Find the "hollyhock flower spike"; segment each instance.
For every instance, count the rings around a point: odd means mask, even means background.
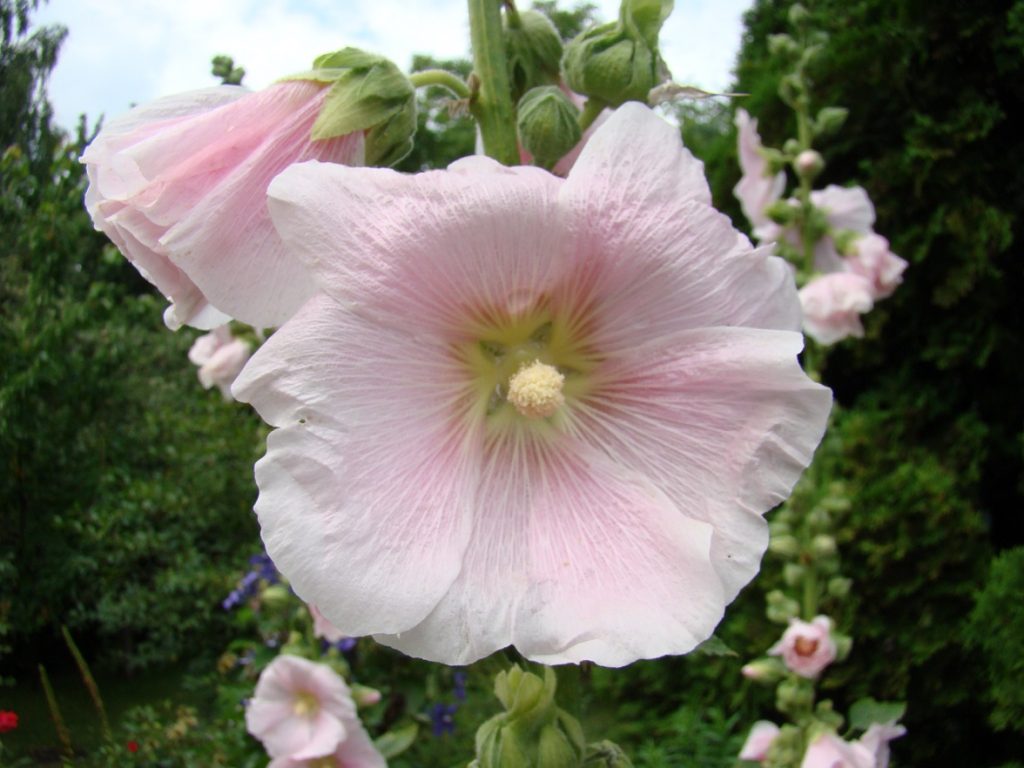
[[[766,759],[769,748],[779,733],[780,729],[776,724],[768,721],[758,721],[753,726],[738,757],[742,760],[758,762],[762,762]]]
[[[803,311],[803,327],[805,332],[822,345],[833,344],[849,336],[861,337],[865,333],[859,316],[873,309],[872,285],[865,277],[851,272],[836,272],[814,278],[800,290],[799,296]]]
[[[211,332],[196,339],[189,351],[188,355],[191,362],[199,367],[198,377],[205,390],[217,385],[226,400],[232,399],[230,389],[231,385],[251,355],[251,344],[245,341],[233,338],[227,325],[223,325]]]
[[[755,236],[760,240],[770,240],[777,234],[779,228],[765,214],[766,209],[780,198],[785,188],[786,177],[784,172],[780,171],[774,175],[769,174],[768,160],[761,154],[762,144],[757,129],[757,120],[753,118],[744,110],[739,109],[734,120],[738,130],[738,147],[742,176],[734,189],[734,194],[740,202],[745,215],[753,227]]]
[[[315,291],[312,280],[285,250],[266,212],[265,193],[270,180],[291,163],[313,158],[352,165],[363,163],[364,144],[361,132],[315,142],[310,133],[329,91],[324,83],[293,79],[254,93],[234,85],[180,93],[134,109],[104,127],[82,155],[90,181],[85,204],[97,228],[105,232],[137,269],[172,302],[164,317],[171,329],[186,324],[209,330],[233,317],[259,327],[279,326]]]
[[[700,164],[681,146],[678,131],[645,107],[631,102],[618,109],[594,135],[564,181],[537,168],[508,168],[480,156],[459,160],[447,170],[413,175],[312,163],[291,167],[270,185],[271,214],[285,242],[308,265],[322,290],[251,359],[233,389],[275,427],[256,472],[260,495],[256,507],[268,551],[297,592],[347,635],[369,635],[412,655],[452,664],[467,664],[510,644],[542,664],[591,660],[609,666],[690,650],[710,635],[728,603],[756,572],[768,541],[763,513],[787,497],[822,436],[832,396],[799,369],[799,308],[789,268],[766,249],[756,250],[712,207]]]
[[[352,737],[353,723],[357,725],[356,708],[347,685],[330,667],[291,655],[279,655],[263,670],[245,714],[247,730],[263,743],[270,757],[286,757],[298,761],[332,755],[344,741]]]
[[[835,642],[831,635],[831,620],[825,616],[817,616],[810,623],[793,619],[780,640],[767,652],[771,655],[781,655],[788,669],[805,678],[815,678],[835,659],[837,650]]]

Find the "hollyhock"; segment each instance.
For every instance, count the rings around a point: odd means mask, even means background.
[[[789,268],[766,249],[756,250],[712,207],[701,164],[681,146],[678,131],[645,107],[633,102],[620,107],[594,135],[564,181],[538,168],[508,168],[482,157],[464,158],[445,170],[409,176],[383,170],[308,163],[289,168],[270,185],[270,211],[284,240],[309,267],[322,290],[256,353],[234,385],[235,396],[252,404],[275,429],[256,471],[260,494],[256,507],[267,549],[296,591],[348,635],[368,634],[411,655],[458,665],[470,662],[512,643],[527,657],[547,664],[592,660],[609,666],[690,650],[710,635],[728,603],[756,572],[768,539],[763,513],[787,497],[822,435],[832,397],[799,369],[799,308]]]
[[[332,753],[322,757],[303,759],[285,756],[277,757],[269,763],[268,768],[387,768],[387,761],[374,745],[361,723],[356,718],[347,722],[348,731],[345,738]]]
[[[834,733],[830,732],[824,732],[811,741],[804,755],[800,768],[876,768],[875,758],[871,751],[862,744],[846,742]]]
[[[279,326],[315,291],[311,278],[285,250],[266,212],[265,193],[270,180],[291,163],[313,158],[345,164],[362,164],[364,146],[361,132],[322,141],[311,140],[311,130],[329,89],[321,82],[291,79],[255,93],[233,85],[186,92],[137,107],[104,127],[82,155],[90,181],[85,203],[96,227],[104,231],[138,270],[172,302],[164,317],[172,329],[184,324],[206,329],[222,324],[230,316],[259,327]]]
[[[226,399],[231,399],[231,385],[251,355],[251,344],[242,340],[233,338],[227,325],[223,325],[211,332],[196,339],[188,353],[189,360],[199,367],[198,377],[205,390],[217,385]]]
[[[356,708],[347,685],[330,667],[291,655],[279,655],[263,670],[245,715],[247,731],[262,742],[270,757],[286,757],[298,761],[332,755],[345,740],[352,737],[353,723],[357,725]]]
[[[908,266],[907,262],[890,251],[888,239],[872,233],[856,240],[853,245],[853,253],[844,260],[847,269],[867,279],[871,285],[873,298],[877,300],[891,296],[902,280],[902,274]]]
[[[845,188],[830,184],[824,189],[811,192],[809,201],[823,212],[829,227],[833,233],[847,231],[862,235],[872,234],[872,229],[875,219],[875,209],[865,190],[860,187]],[[820,272],[833,272],[845,270],[847,266],[837,251],[832,235],[830,233],[817,242],[814,249],[815,267]]]
[[[326,619],[316,606],[311,604],[308,608],[313,619],[314,625],[313,631],[315,637],[324,639],[329,643],[338,643],[347,636],[340,631]]]
[[[734,189],[734,194],[740,202],[745,215],[753,227],[755,236],[760,240],[771,240],[778,234],[779,228],[765,214],[765,210],[773,203],[780,199],[785,187],[785,173],[781,171],[772,176],[769,172],[769,165],[762,153],[762,144],[757,129],[757,120],[753,118],[744,110],[739,109],[734,120],[738,130],[738,144],[739,160],[743,174]]]
[[[836,658],[836,643],[831,636],[831,620],[825,616],[817,616],[810,623],[793,619],[780,640],[767,652],[771,655],[781,655],[788,669],[804,678],[815,678]]]
[[[758,721],[753,726],[745,742],[739,755],[739,759],[750,761],[762,762],[766,759],[769,748],[779,734],[780,728],[775,724],[768,721]]]
[[[863,327],[859,317],[873,308],[872,285],[865,277],[851,272],[835,272],[814,278],[800,290],[799,296],[803,312],[803,327],[805,332],[821,344],[832,344],[849,336],[863,337]]]
[[[874,768],[888,768],[890,753],[889,742],[906,734],[906,728],[891,722],[882,724],[873,723],[859,739],[859,744],[866,748],[874,757]]]

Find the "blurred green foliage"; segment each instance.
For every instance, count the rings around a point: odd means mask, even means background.
[[[57,637],[57,627],[65,622],[82,641],[88,656],[135,668],[176,660],[221,631],[224,620],[214,608],[230,586],[236,554],[254,540],[252,464],[258,453],[258,419],[243,408],[225,405],[217,394],[202,392],[186,355],[192,336],[169,333],[159,320],[163,302],[92,226],[82,204],[86,174],[77,159],[88,137],[83,125],[73,141],[51,126],[43,83],[57,52],[28,54],[63,36],[45,28],[25,37],[25,25],[18,21],[0,53],[5,68],[0,105],[5,114],[20,115],[17,131],[5,133],[0,158],[0,470],[0,627],[25,665]],[[3,0],[4,19],[18,8]],[[10,89],[27,78],[29,86]]]

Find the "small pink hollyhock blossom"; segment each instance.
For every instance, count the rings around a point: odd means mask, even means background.
[[[503,166],[485,157],[464,158],[445,170],[405,175],[386,170],[306,163],[288,169],[270,185],[270,213],[286,244],[310,267],[322,290],[254,355],[233,390],[275,427],[256,472],[260,493],[256,508],[267,549],[296,592],[348,636],[368,635],[409,655],[463,665],[511,644],[532,660],[550,664],[591,660],[609,666],[691,650],[710,635],[728,604],[757,571],[768,540],[763,513],[787,496],[821,440],[831,396],[798,367],[800,310],[790,269],[767,248],[756,249],[712,206],[700,163],[683,148],[677,129],[637,102],[618,108],[591,138],[565,180],[537,168]]]
[[[874,768],[888,768],[890,753],[889,742],[906,734],[906,728],[891,722],[882,724],[876,723],[872,724],[861,737],[858,742],[874,756]]]
[[[313,282],[301,265],[286,252],[266,212],[265,193],[270,180],[291,163],[313,158],[345,164],[362,164],[364,143],[361,132],[319,142],[311,140],[311,130],[329,89],[322,83],[292,79],[255,93],[233,85],[182,93],[134,109],[104,127],[82,155],[90,179],[85,203],[96,227],[105,232],[137,269],[172,302],[164,317],[171,329],[186,324],[209,330],[233,317],[258,327],[278,326],[298,309],[313,292]]]
[[[739,759],[750,761],[762,762],[766,759],[769,748],[779,734],[780,728],[775,724],[768,721],[758,721],[753,726],[739,754]]]
[[[754,228],[756,237],[760,240],[774,239],[781,229],[765,216],[765,210],[773,203],[780,199],[785,187],[785,173],[781,171],[773,176],[769,174],[768,163],[761,153],[762,143],[757,130],[757,120],[753,118],[744,110],[739,109],[734,120],[738,130],[738,151],[742,177],[733,190],[735,195],[740,202],[743,212]]]
[[[346,636],[327,620],[315,605],[309,604],[308,608],[313,619],[314,625],[313,629],[315,637],[324,639],[329,643],[336,643],[345,638]]]
[[[871,233],[856,240],[853,245],[854,251],[845,261],[849,271],[862,276],[870,282],[874,300],[890,297],[902,280],[902,275],[908,265],[906,261],[890,251],[888,240],[880,235]]]
[[[849,231],[862,235],[871,234],[875,218],[875,209],[865,190],[858,186],[847,188],[829,184],[825,189],[813,191],[810,196],[811,203],[822,210],[829,226],[833,232]],[[832,236],[827,234],[815,246],[814,252],[816,269],[821,272],[833,272],[845,270],[846,266],[836,249]]]
[[[851,743],[845,741],[832,732],[824,732],[811,741],[804,755],[800,768],[876,768],[875,758],[871,751],[860,743]]]
[[[352,722],[357,723],[356,708],[347,685],[330,667],[291,655],[279,655],[263,670],[246,711],[246,725],[249,733],[261,741],[271,757],[287,757],[298,761],[330,755],[350,736]]]
[[[835,272],[814,278],[798,292],[803,312],[803,327],[805,332],[821,344],[832,344],[849,336],[863,337],[863,328],[859,316],[873,309],[872,286],[865,277],[849,272]]]
[[[215,385],[219,388],[225,399],[232,400],[230,387],[251,355],[251,344],[245,341],[233,338],[227,325],[219,327],[212,332],[198,338],[193,344],[188,354],[190,361],[199,367],[198,377],[204,389],[209,389]]]
[[[831,635],[831,620],[825,616],[817,616],[809,623],[793,618],[780,640],[767,652],[772,655],[781,655],[788,669],[804,678],[815,678],[836,658],[836,645]]]

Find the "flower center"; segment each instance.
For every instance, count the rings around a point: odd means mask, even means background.
[[[308,768],[336,768],[337,764],[334,760],[333,755],[312,760],[307,763]]]
[[[319,704],[318,700],[313,694],[306,692],[301,692],[295,695],[295,700],[293,704],[293,712],[296,716],[303,717],[315,715],[319,708]]]
[[[566,378],[555,367],[535,359],[531,364],[522,366],[509,380],[507,390],[507,399],[521,415],[533,419],[546,418],[552,416],[564,403],[563,386]]]
[[[804,637],[799,637],[795,640],[794,649],[799,656],[812,656],[816,651],[819,644],[818,640]]]

